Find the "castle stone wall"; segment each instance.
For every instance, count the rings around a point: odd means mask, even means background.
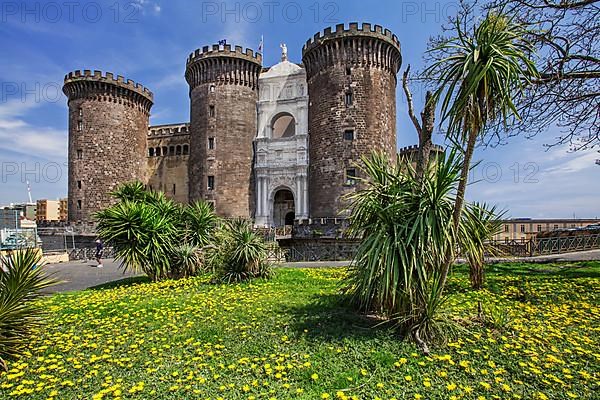
[[[148,189],[155,191],[160,191],[164,192],[166,196],[180,203],[187,203],[189,199],[188,172],[189,150],[189,124],[172,124],[168,125],[153,126],[149,128],[148,135],[148,152],[147,156],[148,174]]]
[[[113,200],[109,193],[123,183],[137,180],[145,181],[147,164],[146,156],[149,115],[153,102],[153,94],[142,86],[120,76],[114,78],[112,73],[103,74],[99,71],[86,70],[69,73],[65,78],[63,90],[68,99],[69,117],[69,141],[68,162],[69,168],[68,199],[69,221],[91,221],[94,213],[112,204]]]
[[[253,158],[253,142],[257,129],[256,105],[258,98],[258,76],[261,70],[261,56],[248,49],[244,52],[240,46],[233,49],[228,45],[223,48],[218,46],[206,47],[191,54],[187,62],[186,79],[190,87],[191,114],[190,129],[189,186],[189,201],[203,199],[214,203],[217,214],[226,217],[252,217],[254,213],[253,190],[254,183],[252,170]],[[213,185],[209,188],[209,179]]]
[[[329,28],[322,34],[318,33],[303,47],[303,62],[306,68],[310,101],[308,114],[310,144],[309,193],[311,218],[333,217],[343,215],[347,204],[342,197],[360,188],[361,184],[349,176],[347,172],[355,172],[355,176],[362,177],[358,166],[361,156],[368,155],[373,151],[382,151],[393,157],[396,152],[396,96],[397,74],[401,64],[400,45],[397,37],[379,26],[351,24],[347,29],[342,23],[333,30]],[[352,131],[352,139],[345,137],[345,131]]]

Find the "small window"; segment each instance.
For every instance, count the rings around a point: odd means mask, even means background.
[[[215,107],[214,105],[210,105],[209,108],[209,117],[215,117]]]
[[[78,113],[79,117],[83,117],[83,109],[81,107],[78,109]]]
[[[537,225],[537,232],[542,232],[542,225]]]
[[[553,227],[554,231],[555,230],[559,229],[559,225],[555,224]]]
[[[164,146],[162,148],[162,154],[163,156],[167,156],[168,154],[168,147]]]
[[[505,225],[504,230],[505,232],[509,232],[509,225]]]
[[[155,154],[156,156],[160,156],[161,154],[161,149],[162,148],[158,147],[155,150]]]
[[[208,140],[208,149],[210,150],[214,150],[215,148],[215,138],[213,137],[209,137]]]
[[[348,107],[352,105],[353,103],[353,96],[352,92],[346,92],[345,97],[345,105]]]
[[[351,75],[351,69],[352,68],[348,67],[346,69],[346,75],[349,75],[347,76]]]
[[[355,139],[354,132],[354,130],[349,129],[344,131],[344,140],[346,140],[351,141]]]
[[[78,189],[82,189],[82,183],[81,181],[77,181],[77,185]]]
[[[176,184],[173,184],[172,187],[172,191],[173,195],[176,195]]]
[[[346,169],[346,179],[345,184],[349,186],[353,186],[356,185],[356,180],[357,176],[356,173],[356,169],[352,168],[350,169]]]
[[[82,132],[83,130],[83,123],[82,121],[78,121],[77,126],[77,130],[78,132]]]
[[[179,144],[177,147],[176,145],[176,155],[181,155],[182,153],[182,148]]]
[[[210,93],[214,93],[216,88],[215,89],[215,85],[210,85],[209,89]]]
[[[169,155],[171,156],[175,155],[175,146],[170,146],[169,149]]]
[[[82,160],[83,158],[83,150],[79,149],[77,151],[77,158],[78,160]]]
[[[149,157],[153,157],[155,156],[155,152],[154,148],[150,148],[149,151]]]
[[[525,232],[525,225],[521,225],[520,228],[520,232],[523,233]]]
[[[81,210],[82,206],[82,202],[81,200],[77,200],[77,209]]]
[[[211,191],[215,189],[215,177],[213,176],[208,176],[208,182],[207,187],[209,191]]]
[[[184,145],[183,148],[183,155],[188,155],[189,153],[189,147],[188,145]]]

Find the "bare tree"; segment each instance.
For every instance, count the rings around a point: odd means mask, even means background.
[[[432,135],[435,125],[435,103],[432,99],[432,92],[427,90],[425,104],[422,112],[420,113],[421,121],[418,120],[415,114],[412,94],[409,87],[410,71],[410,64],[403,74],[402,83],[407,102],[408,114],[417,132],[419,141],[419,147],[418,156],[416,164],[416,170],[417,178],[420,182],[429,163],[431,151],[433,147]]]
[[[527,27],[530,33],[528,39],[535,47],[536,51],[531,57],[535,63],[540,75],[515,102],[521,119],[513,118],[507,123],[489,127],[483,140],[486,145],[502,144],[509,137],[521,134],[530,137],[546,132],[552,127],[558,127],[561,133],[558,137],[546,140],[548,147],[567,144],[575,151],[600,146],[600,0],[491,0],[487,1],[463,0],[458,17],[463,27],[472,27],[479,11],[493,9],[512,16],[519,22]],[[435,47],[446,39],[442,36],[431,39],[431,48]],[[438,59],[445,54],[429,54],[430,59]]]
[[[522,115],[522,122],[514,124],[518,130],[530,136],[542,132],[555,125],[561,128],[561,135],[548,146],[569,144],[574,151],[600,145],[600,0],[497,0],[490,5],[497,7],[501,7],[530,28],[530,41],[537,47],[537,54],[533,56],[541,76],[519,101],[518,106]]]

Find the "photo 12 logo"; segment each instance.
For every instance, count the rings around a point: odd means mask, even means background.
[[[31,163],[5,162],[0,162],[0,179],[2,183],[6,183],[10,181],[18,180],[22,183],[39,183],[43,182],[48,183],[58,183],[66,176],[65,171],[67,171],[68,166],[67,162],[62,164],[55,162],[40,163],[38,162]]]
[[[60,101],[64,101],[65,97],[62,91],[62,84],[55,82],[48,82],[44,83],[38,82],[0,82],[0,104],[9,102],[10,101],[19,101],[23,103],[30,102],[40,103],[42,102],[55,103]]]
[[[104,19],[117,23],[139,23],[144,2],[138,1],[121,2],[117,1],[113,2],[76,2],[72,1],[58,2],[46,2],[2,1],[0,8],[0,23],[6,23],[10,22],[23,24],[40,23],[58,23],[62,22],[75,23],[79,22],[92,23],[98,23]]]
[[[308,3],[300,2],[279,2],[275,1],[261,2],[237,2],[231,3],[211,1],[202,2],[201,14],[203,24],[212,21],[217,21],[223,23],[241,22],[252,23],[267,22],[272,23],[277,22],[298,23],[309,18],[316,23],[334,24],[340,22],[337,18],[339,11],[339,5],[333,1],[321,3],[317,2]]]

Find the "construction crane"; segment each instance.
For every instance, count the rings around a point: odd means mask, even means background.
[[[28,194],[29,204],[33,204],[31,193],[31,189],[29,181],[28,180],[26,181]]]

